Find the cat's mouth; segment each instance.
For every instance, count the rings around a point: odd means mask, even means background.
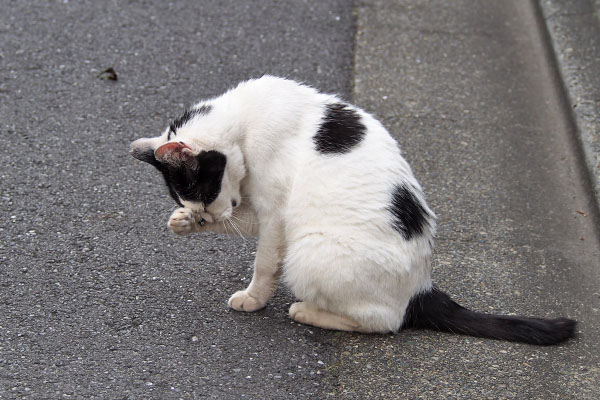
[[[202,225],[205,223],[215,223],[222,222],[229,219],[233,215],[233,210],[229,209],[224,211],[221,215],[217,216],[212,215],[211,213],[198,211],[194,211],[193,214],[195,219],[198,224]]]
[[[199,212],[197,211],[193,213],[196,222],[200,225],[204,225],[204,223],[214,223],[215,221],[214,217],[210,214],[205,212]]]

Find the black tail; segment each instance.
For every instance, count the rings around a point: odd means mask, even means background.
[[[548,320],[516,316],[491,315],[472,311],[461,306],[455,302],[446,294],[434,287],[430,291],[421,293],[412,298],[407,308],[403,328],[421,328],[462,334],[479,337],[521,342],[538,345],[551,345],[560,343],[572,337],[576,326],[576,321],[566,318],[560,318]]]

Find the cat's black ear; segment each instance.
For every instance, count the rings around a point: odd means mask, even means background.
[[[149,149],[145,150],[132,150],[130,153],[133,157],[141,161],[143,161],[154,165],[154,164],[158,163],[154,155],[154,151],[152,149]]]
[[[161,164],[156,158],[154,153],[157,146],[158,146],[157,142],[161,138],[143,138],[135,141],[131,143],[130,148],[130,154],[135,158],[141,161],[147,162],[157,167]]]

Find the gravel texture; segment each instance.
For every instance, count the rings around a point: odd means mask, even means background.
[[[287,318],[287,305],[294,299],[283,289],[268,308],[252,316],[230,311],[225,305],[229,296],[249,283],[255,243],[215,236],[176,237],[165,227],[173,204],[157,171],[128,155],[130,140],[159,134],[173,117],[199,99],[219,94],[243,79],[269,73],[293,77],[329,91],[350,95],[355,21],[351,3],[344,1],[281,2],[277,1],[183,1],[39,2],[2,0],[0,24],[0,147],[0,220],[0,398],[261,398],[316,398],[331,390],[322,378],[333,355],[330,332],[300,328]],[[96,77],[111,66],[117,74],[116,82]]]

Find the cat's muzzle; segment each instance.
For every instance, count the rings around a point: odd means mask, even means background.
[[[199,214],[201,213],[194,212],[193,215],[195,221],[198,225],[203,226],[206,224],[206,220]]]

